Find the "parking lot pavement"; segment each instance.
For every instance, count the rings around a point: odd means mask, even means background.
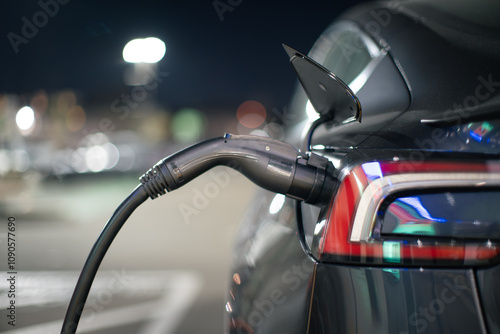
[[[223,326],[224,299],[229,271],[229,258],[236,228],[256,188],[242,176],[228,173],[225,168],[217,168],[182,188],[153,201],[149,200],[136,210],[117,236],[102,264],[95,280],[78,333],[140,333],[144,334],[187,333],[221,333]],[[0,213],[5,223],[0,234],[0,305],[1,309],[0,332],[13,334],[58,333],[73,289],[80,270],[90,249],[108,218],[119,204],[138,183],[136,177],[122,176],[85,176],[59,181],[42,182],[29,188],[24,187],[13,197],[4,197],[0,205]],[[9,298],[7,280],[7,219],[10,215],[16,218],[16,297]],[[7,322],[6,308],[13,299],[16,304],[15,327]]]

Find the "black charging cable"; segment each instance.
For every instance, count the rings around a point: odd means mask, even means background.
[[[109,220],[94,245],[82,270],[66,313],[61,333],[66,334],[75,333],[93,281],[104,256],[115,237],[132,212],[149,197],[152,199],[178,188],[215,166],[223,165],[236,169],[257,185],[274,192],[281,193],[298,200],[302,200],[311,204],[323,204],[328,202],[337,184],[332,163],[328,159],[310,152],[303,153],[286,143],[265,137],[230,135],[226,134],[222,137],[209,140],[193,145],[162,160],[140,178],[141,183],[120,205]]]
[[[132,212],[149,197],[144,187],[138,186],[120,205],[106,224],[92,248],[81,272],[65,316],[61,333],[75,333],[86,301],[95,276],[104,256],[115,237]]]

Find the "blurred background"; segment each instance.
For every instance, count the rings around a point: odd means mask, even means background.
[[[138,183],[138,177],[160,159],[198,141],[228,133],[265,135],[282,140],[285,128],[301,117],[288,112],[287,105],[296,83],[295,75],[281,46],[283,42],[306,53],[330,22],[355,1],[301,1],[273,2],[240,0],[107,2],[75,0],[5,1],[0,6],[1,47],[0,60],[0,275],[0,333],[58,333],[76,280],[91,247],[111,213]],[[216,168],[183,188],[141,206],[124,226],[103,262],[93,287],[79,333],[222,333],[225,289],[230,276],[229,265],[234,235],[257,188],[241,176],[225,168]],[[16,327],[8,325],[5,308],[9,305],[7,278],[7,225],[9,217],[14,217],[16,224]]]

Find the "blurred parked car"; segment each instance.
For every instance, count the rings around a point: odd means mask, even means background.
[[[242,224],[234,250],[233,269],[227,302],[227,333],[500,333],[500,112],[500,4],[493,1],[396,1],[363,4],[344,13],[320,36],[309,53],[310,57],[342,79],[358,97],[362,108],[362,121],[345,124],[321,123],[312,134],[311,150],[327,157],[334,163],[340,182],[329,205],[319,208],[264,191],[257,197]],[[297,140],[318,116],[300,86],[293,97],[291,109],[300,121],[288,125],[289,142],[304,148],[304,140]]]

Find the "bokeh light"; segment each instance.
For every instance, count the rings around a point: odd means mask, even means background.
[[[64,91],[59,94],[56,99],[56,108],[57,112],[63,115],[67,113],[70,109],[76,105],[76,96],[74,92],[70,90],[66,91]]]
[[[203,136],[205,123],[205,119],[203,114],[199,110],[192,108],[185,108],[178,111],[173,117],[172,124],[171,123],[172,128],[171,129],[174,140],[184,143],[191,143],[199,140]]]
[[[122,145],[118,145],[117,147],[119,155],[119,157],[118,161],[116,165],[116,169],[120,171],[127,171],[131,169],[134,165],[136,161],[136,156],[134,150],[128,145],[124,144]]]
[[[89,148],[86,152],[85,157],[85,161],[87,166],[90,171],[95,172],[99,172],[105,169],[108,164],[108,156],[106,151],[104,147],[100,145],[96,145]]]
[[[49,102],[47,93],[45,91],[41,90],[34,94],[31,99],[29,104],[33,107],[33,109],[37,111],[37,113],[41,114],[45,113],[48,107]]]
[[[12,168],[17,172],[24,172],[28,170],[31,164],[31,161],[28,154],[25,150],[19,149],[17,149],[12,151]]]
[[[77,105],[75,105],[68,110],[66,114],[66,125],[69,130],[73,132],[76,132],[80,130],[84,127],[86,120],[86,114],[84,110],[81,106]]]
[[[256,130],[252,130],[249,134],[251,135],[263,137],[269,137],[269,134],[265,131],[261,129],[254,129]]]
[[[265,108],[260,102],[252,100],[248,100],[243,103],[238,107],[237,112],[237,118],[240,124],[241,124],[247,128],[253,129],[258,127],[264,123],[266,119],[267,113]]]
[[[123,58],[126,62],[133,63],[156,63],[162,59],[166,52],[166,48],[165,43],[161,40],[157,38],[153,37],[141,39],[136,39],[132,40],[126,44],[123,50]]]
[[[19,129],[25,131],[29,130],[30,129],[34,126],[35,122],[35,116],[34,112],[32,108],[28,106],[25,106],[18,111],[16,115],[16,123]]]
[[[86,161],[86,155],[88,148],[84,147],[80,147],[69,155],[69,161],[74,171],[78,173],[83,173],[88,172],[88,168],[85,159]]]
[[[107,158],[107,163],[105,167],[105,169],[110,169],[116,166],[120,158],[120,154],[119,151],[115,145],[110,142],[108,142],[104,144],[103,143],[102,148],[105,150]]]
[[[268,135],[270,137],[275,139],[282,140],[285,138],[285,128],[280,124],[275,122],[271,122],[271,123],[266,124],[263,129]]]
[[[5,175],[11,168],[11,160],[9,154],[7,150],[0,150],[0,175]]]

